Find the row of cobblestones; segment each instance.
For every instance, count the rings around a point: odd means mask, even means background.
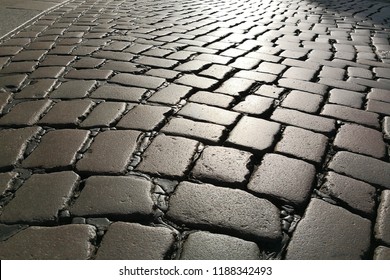
[[[235,0],[191,1],[73,0],[48,13],[3,41],[0,50],[0,259],[390,259],[390,157],[390,50],[389,37],[390,3],[353,0],[331,1]]]

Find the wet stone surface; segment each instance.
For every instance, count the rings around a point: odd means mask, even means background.
[[[390,3],[359,0],[305,2],[297,0],[237,1],[122,0],[118,1],[70,0],[43,14],[2,39],[0,43],[0,258],[5,259],[358,259],[388,259],[390,244],[388,236],[388,191],[390,187],[390,90],[389,41]]]

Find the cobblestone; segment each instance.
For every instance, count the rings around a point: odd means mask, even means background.
[[[297,206],[302,207],[307,203],[315,176],[315,169],[313,165],[300,160],[290,158],[276,154],[266,154],[261,163],[255,170],[251,177],[248,185],[248,189],[257,193],[271,197],[283,202]]]
[[[390,260],[390,248],[388,247],[382,246],[378,246],[375,250],[373,259],[376,260]]]
[[[358,92],[346,90],[338,89],[333,89],[330,91],[330,95],[328,101],[331,103],[339,104],[340,105],[344,105],[348,107],[352,107],[360,109],[362,107],[364,95]]]
[[[330,204],[315,198],[313,198],[300,222],[297,227],[287,249],[286,259],[308,259],[337,260],[346,259],[350,260],[355,259],[362,259],[368,251],[370,243],[370,229],[371,225],[370,221],[353,214],[342,208]]]
[[[279,210],[271,203],[264,199],[258,198],[241,190],[237,190],[218,187],[207,184],[196,184],[188,182],[181,182],[170,199],[170,206],[168,210],[167,217],[177,223],[195,227],[201,229],[214,229],[218,231],[230,232],[236,235],[246,236],[251,239],[258,240],[276,241],[281,238],[281,227],[279,219]]]
[[[109,127],[119,119],[126,109],[126,103],[120,102],[102,102],[96,107],[94,109],[88,116],[80,125],[80,127]]]
[[[179,103],[182,98],[184,98],[191,92],[192,88],[190,87],[179,85],[173,84],[171,84],[165,88],[162,89],[153,94],[148,100],[148,101],[166,104],[173,105]]]
[[[53,89],[57,82],[57,80],[53,79],[44,79],[40,80],[37,80],[33,82],[27,86],[13,97],[16,99],[39,99],[47,97],[48,93]]]
[[[286,97],[281,104],[282,106],[287,108],[294,109],[302,111],[309,113],[315,113],[318,111],[323,100],[322,96],[301,91],[293,90]],[[301,102],[304,98],[305,102]]]
[[[122,101],[135,102],[139,102],[147,91],[146,89],[139,88],[133,87],[129,87],[113,85],[103,85],[92,92],[91,97],[94,98],[99,98],[107,100]]]
[[[377,215],[375,227],[375,238],[381,242],[388,246],[390,245],[390,230],[389,232],[390,224],[390,191],[385,189],[382,193]]]
[[[242,101],[233,107],[233,110],[238,112],[245,113],[253,115],[261,115],[270,110],[274,104],[274,100],[270,98],[254,95],[250,95],[244,98],[246,99]]]
[[[176,80],[177,83],[197,88],[205,90],[209,89],[215,86],[218,82],[218,80],[198,76],[191,74],[184,74],[183,76]]]
[[[92,80],[93,81],[70,81],[62,83],[56,90],[54,90],[50,96],[51,98],[72,99],[77,98],[81,98],[85,97],[93,90],[96,85],[96,81]]]
[[[79,180],[79,176],[75,173],[71,171],[67,171],[63,172],[46,174],[35,174],[31,176],[15,194],[15,198],[5,207],[0,217],[0,221],[4,223],[8,223],[53,224],[58,222],[58,212],[66,208],[68,203]]]
[[[367,103],[367,111],[375,112],[376,113],[385,115],[389,116],[390,114],[390,103],[378,101],[376,100],[369,100]]]
[[[183,260],[211,260],[209,259],[218,260],[258,260],[260,255],[260,251],[257,245],[253,242],[247,241],[226,235],[218,234],[213,234],[208,232],[198,231],[190,234],[184,243],[180,258]]]
[[[220,87],[215,90],[215,92],[223,93],[226,94],[234,96],[238,96],[241,92],[244,92],[248,90],[254,83],[254,82],[255,81],[246,79],[238,78],[233,77],[224,82]]]
[[[129,74],[118,74],[114,76],[114,77],[110,79],[111,82],[121,84],[127,86],[132,86],[151,89],[156,89],[162,85],[165,81],[165,79],[154,77]]]
[[[9,172],[7,173],[0,173],[0,196],[11,190],[13,181],[18,174],[14,172]]]
[[[97,252],[96,259],[101,260],[155,260],[164,259],[167,254],[171,249],[175,240],[175,238],[172,231],[164,227],[152,227],[135,224],[120,222],[111,224],[102,241],[101,246]]]
[[[64,226],[52,227],[40,227],[34,226],[24,230],[15,235],[6,241],[0,243],[0,259],[19,260],[85,260],[90,258],[94,251],[94,247],[92,244],[96,237],[94,227],[87,225],[62,225]]]
[[[34,125],[39,119],[44,112],[49,108],[52,103],[50,100],[38,100],[36,101],[28,101],[16,104],[11,110],[11,111],[4,116],[0,118],[0,125],[11,126]]]
[[[318,83],[314,83],[306,81],[298,80],[287,78],[283,78],[278,81],[278,85],[282,87],[284,87],[298,90],[302,91],[309,92],[321,95],[325,95],[327,93],[328,87],[327,85],[323,85]]]

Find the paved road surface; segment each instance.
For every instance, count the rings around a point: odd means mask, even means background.
[[[389,157],[390,123],[390,3],[354,0],[323,1],[239,0],[187,1],[73,0],[43,15],[2,42],[0,50],[0,259],[390,259],[390,168]]]

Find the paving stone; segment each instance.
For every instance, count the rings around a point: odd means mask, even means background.
[[[151,96],[148,100],[148,101],[166,104],[173,105],[179,103],[182,98],[184,98],[191,92],[192,88],[190,87],[180,85],[172,84],[171,84],[166,87],[158,91]]]
[[[244,69],[248,70],[253,69],[260,64],[261,60],[253,58],[245,57],[238,57],[234,62],[229,65],[229,66],[240,69]]]
[[[178,61],[169,59],[152,57],[142,56],[141,57],[133,61],[140,64],[151,66],[154,67],[168,68],[171,68],[178,64]]]
[[[80,125],[80,127],[110,127],[115,121],[119,119],[126,109],[126,103],[120,102],[102,102],[96,107]]]
[[[7,105],[9,101],[11,101],[12,94],[8,92],[0,92],[0,115],[1,115],[3,110]]]
[[[343,80],[346,72],[344,69],[335,68],[333,67],[323,66],[323,67],[320,73],[319,72],[319,77],[323,78],[327,78],[339,80]]]
[[[135,224],[120,222],[116,222],[111,224],[107,232],[104,236],[100,247],[95,258],[101,260],[106,260],[110,259],[115,260],[160,260],[164,259],[173,246],[175,241],[174,233],[166,227],[152,227]]]
[[[0,173],[0,197],[12,188],[12,183],[16,176],[17,178],[18,174],[18,173],[13,172],[10,172],[6,173]]]
[[[278,99],[283,92],[285,90],[282,88],[277,87],[273,85],[261,85],[260,88],[255,91],[254,94],[274,98]]]
[[[333,158],[329,164],[329,168],[334,171],[343,174],[345,174],[354,178],[370,183],[382,186],[382,187],[389,188],[390,180],[390,174],[388,171],[390,167],[390,163],[362,155],[342,151],[337,153]]]
[[[208,184],[198,184],[187,182],[181,182],[170,199],[170,206],[167,213],[167,218],[180,225],[183,224],[201,229],[212,229],[215,231],[221,231],[255,240],[276,241],[281,238],[281,225],[279,217],[279,210],[270,202],[264,199],[256,197],[248,193],[241,190],[218,187]]]
[[[92,92],[91,97],[94,98],[99,98],[108,100],[138,102],[142,99],[143,96],[147,91],[148,90],[134,87],[129,87],[114,85],[104,85],[100,87],[96,90],[97,91]]]
[[[118,74],[113,77],[109,80],[112,82],[120,84],[127,86],[132,86],[151,89],[156,89],[162,85],[165,81],[165,79],[155,77],[139,75],[127,74]]]
[[[382,129],[383,127],[384,138],[386,139],[390,139],[390,117],[385,117],[383,122],[383,126]]]
[[[331,260],[342,260],[363,259],[369,250],[370,244],[370,231],[371,225],[370,221],[353,214],[342,208],[325,202],[313,197],[302,219],[298,225],[288,246],[287,251],[286,259],[299,259],[312,260],[316,259]]]
[[[335,129],[335,121],[330,119],[314,115],[312,115],[297,111],[288,109],[281,108],[277,108],[274,112],[271,117],[272,120],[283,123],[311,130],[318,132],[325,133],[329,133]]]
[[[22,62],[12,62],[2,69],[0,70],[0,74],[10,74],[25,73],[29,73],[33,72],[37,65],[37,62],[33,61],[26,61]]]
[[[218,88],[214,91],[217,92],[222,93],[234,96],[239,96],[240,94],[241,93],[249,90],[255,82],[256,81],[245,79],[232,77],[227,80]]]
[[[311,60],[304,61],[293,59],[292,59],[287,58],[283,60],[282,64],[289,66],[296,67],[305,68],[315,70],[319,70],[321,66],[322,65],[315,61],[309,61]],[[276,62],[278,62],[277,60]]]
[[[329,78],[320,78],[319,82],[318,83],[320,84],[327,85],[332,87],[344,89],[352,91],[360,92],[364,92],[366,89],[366,87],[362,85],[353,82],[337,80]]]
[[[251,52],[245,55],[247,57],[259,59],[265,61],[277,63],[281,61],[283,59],[279,56],[264,53],[256,52]]]
[[[314,83],[306,81],[299,80],[286,78],[283,78],[278,81],[278,86],[289,88],[317,94],[324,96],[328,91],[328,86],[316,83]]]
[[[257,82],[270,83],[274,82],[277,78],[277,76],[272,74],[264,73],[253,71],[241,70],[234,75],[235,78],[241,78],[255,81]]]
[[[107,59],[121,61],[129,61],[133,59],[134,57],[134,55],[133,54],[121,52],[107,51],[100,50],[100,51],[93,53],[92,57],[97,58]]]
[[[380,203],[378,208],[376,221],[374,233],[376,239],[385,244],[388,246],[390,245],[390,192],[389,190],[386,190],[382,191]]]
[[[23,74],[19,74],[17,75],[16,75],[0,77],[0,90],[1,88],[5,89],[18,90],[22,85],[25,80],[26,80],[27,76],[28,75]]]
[[[313,165],[300,160],[290,158],[276,154],[266,154],[263,159],[261,165],[257,167],[251,177],[248,185],[248,189],[257,193],[271,197],[286,203],[292,204],[298,207],[303,207],[307,202],[310,196],[311,189],[315,178],[315,169]]]
[[[0,151],[0,169],[7,168],[14,166],[23,156],[25,150],[29,141],[36,135],[40,132],[40,127],[26,127],[28,128],[12,129],[4,129],[0,131],[0,141],[2,144],[2,148]]]
[[[378,114],[390,115],[390,103],[369,99],[367,103],[367,110],[373,112],[380,113]]]
[[[287,154],[296,157],[304,159],[304,160],[316,163],[321,163],[322,160],[325,153],[328,140],[323,134],[316,133],[303,129],[290,126],[287,126],[283,133],[282,138],[275,147],[275,151]]]
[[[40,61],[40,66],[67,66],[71,64],[76,58],[76,56],[68,56],[52,55],[47,55],[41,63]]]
[[[229,107],[230,104],[234,101],[233,97],[228,95],[215,93],[213,92],[202,91],[198,91],[198,92],[192,95],[189,99],[189,101],[208,105],[220,107],[225,108]]]
[[[228,138],[226,142],[234,146],[240,147],[244,149],[248,149],[252,151],[259,151],[261,152],[270,148],[273,144],[275,140],[276,135],[279,133],[281,126],[277,123],[251,117],[245,116],[240,119],[240,120],[230,133]],[[252,132],[256,130],[259,134]]]
[[[335,138],[334,142],[334,146],[337,148],[342,149],[361,154],[367,155],[378,158],[384,158],[386,154],[386,146],[383,140],[383,136],[381,132],[373,129],[354,124],[344,124],[339,130]]]
[[[24,50],[12,58],[12,61],[37,61],[41,59],[47,52],[47,50]]]
[[[229,66],[222,65],[216,64],[212,64],[211,66],[199,73],[200,75],[207,76],[211,78],[220,79],[222,79],[233,70],[233,68]]]
[[[253,115],[261,115],[268,111],[272,108],[274,100],[271,98],[264,97],[255,95],[250,95],[246,97],[245,97],[244,101],[242,101],[233,107],[233,110],[239,112],[245,113]]]
[[[72,66],[77,69],[90,68],[96,68],[100,65],[104,63],[105,60],[104,59],[100,59],[88,57],[84,57],[79,60],[76,61]]]
[[[38,99],[47,97],[48,93],[53,89],[57,82],[57,80],[53,79],[41,79],[43,80],[39,80],[33,81],[21,91],[17,93],[14,97],[16,99]]]
[[[150,131],[156,129],[166,118],[167,114],[171,111],[170,107],[161,106],[157,106],[143,105],[141,104],[130,110],[119,122],[116,126],[117,128],[130,129],[134,129]]]
[[[390,260],[390,248],[388,247],[383,246],[379,246],[375,249],[373,259],[376,260]]]
[[[165,79],[172,80],[176,78],[180,73],[180,72],[172,70],[166,69],[160,69],[154,68],[156,69],[152,69],[146,72],[145,74],[151,76],[165,78]]]
[[[153,211],[153,201],[151,197],[152,189],[152,185],[150,181],[140,177],[132,176],[92,176],[87,179],[79,197],[71,208],[70,211],[72,215],[83,217],[120,217],[128,219],[147,218],[151,218]]]
[[[88,138],[89,132],[83,130],[64,129],[60,130],[50,131],[42,137],[41,141],[37,148],[21,163],[24,168],[39,168],[56,169],[61,168],[61,169],[69,167],[75,162],[77,153],[81,149]]]
[[[38,67],[33,73],[29,75],[29,78],[39,79],[42,78],[58,78],[64,73],[65,69],[65,67],[51,66],[47,67]]]
[[[197,53],[189,51],[181,50],[173,53],[166,57],[169,59],[177,60],[182,61],[188,60],[189,58],[195,54]]]
[[[238,113],[226,110],[219,108],[206,105],[194,103],[191,102],[186,104],[178,113],[178,115],[184,116],[192,119],[204,121],[218,124],[223,125],[229,125],[233,124],[239,115]]]
[[[55,90],[54,90],[50,96],[52,98],[70,99],[77,98],[81,98],[85,97],[96,87],[97,83],[96,81],[86,81],[82,80],[84,81],[68,81],[63,83]]]
[[[182,118],[172,118],[161,130],[161,132],[174,135],[191,138],[204,142],[217,143],[220,139],[226,127],[220,125],[202,122],[198,122]]]
[[[370,70],[362,68],[354,67],[348,67],[348,76],[353,77],[359,77],[368,79],[372,79],[373,77],[372,72]]]
[[[367,98],[370,99],[376,100],[380,101],[390,103],[390,90],[387,90],[374,88],[368,93]]]
[[[107,80],[114,72],[111,70],[92,69],[88,69],[74,70],[74,69],[70,71],[65,75],[65,78],[83,80]]]
[[[286,67],[285,65],[274,63],[266,62],[262,62],[257,69],[257,71],[262,72],[278,75],[282,73]]]
[[[198,142],[191,140],[185,138],[161,135],[158,135],[143,155],[143,159],[137,168],[138,171],[154,174],[158,174],[175,177],[179,177],[184,176],[191,162],[198,145]],[[167,162],[171,162],[168,166]]]
[[[201,54],[195,57],[197,60],[206,61],[218,64],[227,65],[232,59],[232,58],[224,56],[212,54]]]
[[[210,62],[199,60],[192,60],[181,64],[175,68],[174,69],[175,71],[186,72],[196,72],[201,70],[210,65]]]
[[[187,85],[193,87],[202,89],[206,90],[211,88],[215,86],[218,82],[218,80],[198,76],[191,74],[184,74],[184,75],[175,81],[176,82],[180,84]]]
[[[134,43],[129,47],[124,50],[126,52],[135,53],[133,54],[138,54],[147,50],[153,47],[151,46],[153,45],[149,45]]]
[[[52,102],[49,100],[38,100],[36,101],[27,101],[16,104],[11,110],[11,111],[0,119],[0,125],[13,126],[30,125],[34,125],[38,121],[40,117],[50,106]]]
[[[287,108],[294,109],[310,113],[315,113],[318,111],[323,100],[323,97],[319,95],[305,92],[302,91],[292,90],[283,101],[281,105]]]
[[[184,243],[182,251],[180,255],[180,260],[254,260],[258,260],[260,255],[260,251],[256,243],[233,237],[226,235],[209,233],[209,232],[198,231],[190,234]]]
[[[104,65],[100,67],[100,69],[116,71],[120,72],[131,73],[135,73],[140,72],[144,69],[135,64],[130,62],[118,61],[109,61],[104,64]]]
[[[361,108],[363,104],[363,101],[364,95],[361,93],[353,91],[338,89],[333,89],[330,91],[329,102],[332,103],[348,106],[348,107]]]
[[[49,111],[38,123],[42,125],[55,126],[74,126],[78,125],[83,117],[88,114],[88,113],[95,104],[92,100],[81,100],[61,101],[55,104]]]
[[[252,154],[232,148],[211,146],[207,146],[203,151],[200,157],[197,161],[192,171],[192,176],[196,179],[203,181],[218,183],[220,184],[241,185],[245,183],[249,174],[248,166],[250,162]]]
[[[85,260],[91,258],[95,249],[92,243],[96,237],[96,233],[93,226],[85,225],[64,225],[53,227],[41,227],[33,226],[21,231],[6,241],[0,243],[0,258],[4,260],[63,260]]]
[[[120,51],[121,51],[130,46],[132,44],[128,42],[112,41],[109,45],[104,47],[103,50]]]
[[[390,78],[390,69],[388,68],[375,67],[373,70],[376,76],[376,77],[383,78]]]
[[[99,133],[95,138],[92,144],[84,155],[82,159],[77,162],[76,168],[79,172],[88,173],[101,173],[105,174],[112,173],[114,174],[123,173],[126,169],[131,157],[137,146],[137,140],[140,134],[140,131],[124,130],[111,130]]]
[[[378,122],[379,115],[375,113],[357,109],[339,105],[331,104],[326,104],[323,108],[321,115],[327,116],[338,119],[352,122],[377,128],[379,128],[379,120]]]
[[[289,78],[291,79],[295,79],[309,81],[313,79],[314,78],[317,71],[313,69],[309,69],[296,67],[290,67],[284,72],[283,77]]]
[[[1,57],[8,56],[13,56],[17,54],[24,49],[22,48],[24,47],[12,46],[1,46],[0,49],[0,55]]]
[[[351,209],[358,212],[366,217],[373,218],[375,205],[376,189],[372,186],[366,183],[344,176],[338,174],[333,172],[329,172],[325,178],[326,179],[325,183],[321,186],[320,191],[328,195],[333,199],[340,202],[344,205]]]
[[[34,174],[16,191],[15,196],[4,208],[2,215],[0,217],[0,221],[4,223],[18,223],[39,224],[45,223],[54,224],[58,222],[58,212],[68,207],[68,204],[79,181],[79,176],[72,171],[64,171],[66,172],[61,172],[46,174]]]

